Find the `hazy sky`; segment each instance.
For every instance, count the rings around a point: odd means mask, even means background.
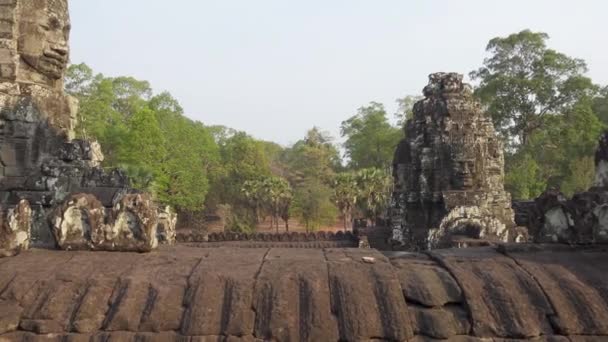
[[[466,74],[481,65],[488,40],[497,36],[504,36],[527,28],[548,33],[550,48],[587,61],[590,75],[597,84],[608,84],[608,31],[605,20],[608,9],[608,0],[516,0],[502,1],[480,0],[254,0],[71,0],[72,30],[72,63],[85,62],[95,70],[109,76],[127,75],[150,81],[155,91],[168,91],[179,100],[189,117],[210,125],[220,124],[246,131],[258,138],[289,144],[301,138],[314,124],[338,137],[340,123],[355,113],[359,107],[373,101],[384,103],[391,114],[396,110],[395,99],[409,94],[418,95],[426,84],[428,74],[437,71],[453,71]]]

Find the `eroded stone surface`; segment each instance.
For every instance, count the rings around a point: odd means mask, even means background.
[[[605,251],[592,249],[579,253],[572,253],[573,249],[565,248],[561,250],[541,250],[534,253],[530,253],[523,250],[508,250],[505,252],[527,271],[535,279],[546,295],[554,311],[550,318],[551,323],[557,333],[565,335],[608,335],[608,280],[605,275],[608,270],[608,256]]]
[[[53,217],[53,231],[57,242],[60,248],[66,250],[92,250],[149,252],[158,246],[157,228],[158,224],[157,209],[149,194],[127,194],[111,209],[106,209],[95,196],[88,194],[71,195],[61,207],[57,208]]]
[[[158,215],[158,223],[157,234],[159,243],[166,244],[174,244],[176,241],[176,234],[177,214],[171,207],[167,206],[163,208],[159,208]]]
[[[17,254],[21,251],[29,249],[32,212],[28,202],[22,199],[15,207],[4,207],[0,208],[0,258],[8,256],[13,256]]]
[[[429,85],[424,88],[424,99],[414,105],[414,116],[405,125],[406,137],[399,145],[395,153],[394,172],[396,187],[393,203],[393,240],[411,249],[420,249],[450,247],[455,236],[500,241],[512,241],[521,240],[515,227],[510,195],[504,191],[504,167],[503,144],[496,134],[490,119],[486,116],[472,96],[471,87],[462,82],[462,75],[451,73],[438,73],[430,75]]]
[[[535,279],[522,269],[511,259],[490,248],[474,248],[460,253],[447,250],[433,253],[433,257],[446,267],[460,285],[471,317],[471,328],[475,336],[486,337],[519,338],[526,339],[553,333],[548,317],[555,313]],[[504,317],[511,317],[506,321]]]
[[[605,274],[608,270],[607,250],[595,248],[514,245],[500,248],[474,248],[442,251],[431,254],[394,253],[385,255],[373,250],[349,249],[310,250],[225,248],[204,249],[165,245],[152,254],[31,250],[14,257],[0,260],[0,341],[54,340],[59,341],[182,341],[299,341],[434,341],[563,341],[605,338],[608,302]]]

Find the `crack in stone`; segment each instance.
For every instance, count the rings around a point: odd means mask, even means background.
[[[514,257],[508,253],[508,251],[502,248],[496,248],[498,253],[513,261],[516,267],[531,278],[540,290],[545,298],[545,301],[550,305],[553,312],[551,313],[547,313],[546,317],[550,326],[554,333],[560,331],[559,327],[555,326],[555,323],[551,316],[557,317],[557,312],[554,304],[549,296],[545,290],[542,286],[541,282],[530,272]]]
[[[462,301],[461,305],[466,312],[470,327],[469,330],[469,335],[474,337],[474,321],[472,312],[467,300],[464,290],[464,286],[448,266],[446,261],[442,258],[432,252],[425,252],[424,254],[428,256],[433,261],[441,268],[442,268],[449,274],[459,287],[462,294]]]

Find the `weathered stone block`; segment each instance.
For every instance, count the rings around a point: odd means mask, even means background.
[[[177,215],[171,207],[167,206],[159,209],[158,216],[158,227],[157,232],[159,243],[166,244],[174,244],[176,240],[176,233]]]
[[[6,80],[13,80],[16,76],[16,70],[14,66],[15,65],[7,64],[0,64],[0,78]]]
[[[12,256],[19,253],[21,250],[25,250],[29,248],[32,211],[27,201],[22,200],[15,206],[0,208],[0,257]]]
[[[69,197],[64,204],[56,209],[52,217],[53,230],[57,243],[62,250],[92,250],[115,251],[149,252],[158,246],[157,234],[158,217],[155,206],[150,196],[146,194],[137,194],[127,195],[111,209],[107,209],[92,194],[76,194]]]

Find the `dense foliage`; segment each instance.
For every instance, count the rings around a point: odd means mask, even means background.
[[[491,39],[487,47],[489,57],[485,59],[482,67],[471,73],[471,77],[479,82],[475,93],[492,116],[495,126],[507,143],[506,158],[506,187],[516,199],[535,198],[548,187],[558,188],[568,195],[588,189],[593,179],[593,156],[598,137],[608,121],[606,90],[598,94],[598,88],[585,74],[587,67],[583,60],[571,57],[547,47],[548,34],[525,30],[505,37]]]
[[[395,147],[403,136],[402,126],[412,115],[412,106],[421,97],[407,96],[397,100],[398,108],[392,124],[384,105],[374,102],[359,108],[356,114],[342,122],[341,132],[344,143],[339,145],[326,133],[315,127],[290,147],[256,139],[245,133],[224,126],[208,126],[188,118],[179,104],[169,93],[154,94],[148,82],[128,77],[108,77],[95,73],[85,64],[70,66],[65,85],[66,91],[80,100],[78,136],[98,140],[106,157],[104,168],[122,167],[131,176],[133,186],[151,191],[159,202],[175,207],[178,211],[201,212],[221,216],[229,230],[251,231],[262,222],[269,222],[274,229],[289,229],[290,219],[295,219],[308,230],[339,223],[349,229],[354,218],[366,218],[372,222],[385,214],[392,189],[390,168]],[[548,34],[526,31],[492,39],[487,46],[488,56],[481,67],[470,74],[477,83],[475,94],[490,113],[498,131],[506,141],[506,186],[516,199],[534,198],[548,187],[558,187],[568,194],[587,189],[593,180],[593,155],[598,136],[608,123],[608,86],[602,89],[585,76],[587,68],[583,60],[570,57],[547,47]]]
[[[77,132],[81,137],[98,140],[101,144],[106,158],[105,167],[121,167],[127,171],[136,187],[152,191],[160,202],[185,210],[202,210],[210,187],[209,180],[217,168],[219,160],[219,150],[208,128],[185,117],[177,101],[166,92],[153,96],[149,83],[128,77],[109,78],[100,74],[94,75],[92,70],[84,64],[70,66],[66,81],[66,91],[80,100],[80,118]]]
[[[389,167],[392,163],[393,155],[396,147],[403,136],[400,128],[392,126],[389,122],[383,104],[373,102],[365,107],[361,107],[356,115],[343,122],[341,128],[342,135],[347,139],[344,144],[344,148],[349,161],[349,166],[354,169],[368,168],[372,167],[381,169]]]

